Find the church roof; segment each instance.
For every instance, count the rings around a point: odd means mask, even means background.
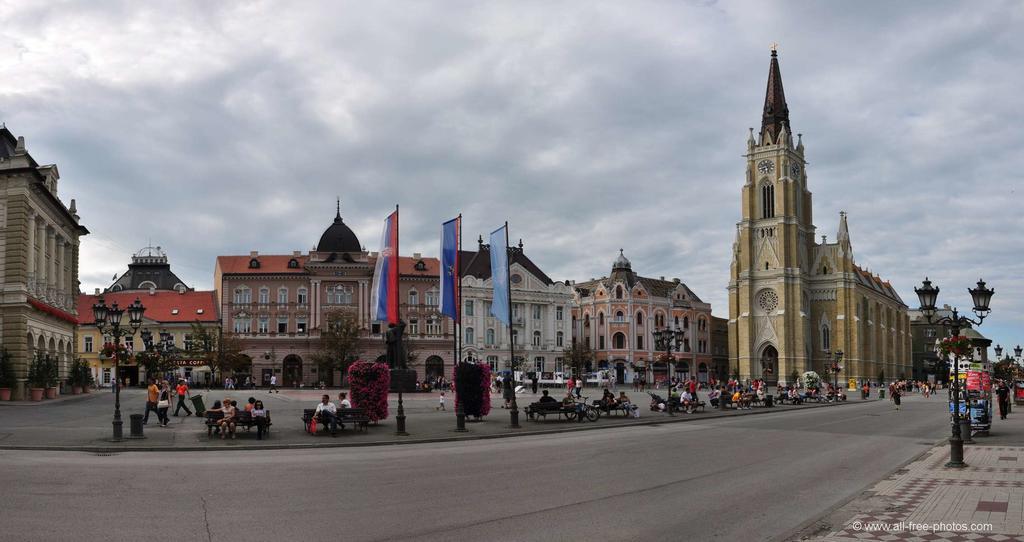
[[[906,306],[906,305],[892,286],[889,281],[884,281],[877,275],[871,273],[858,266],[854,266],[855,274],[859,284],[876,292],[897,302],[901,305]]]
[[[777,57],[777,52],[773,49],[771,53],[771,59],[764,106],[761,133],[762,141],[774,143],[783,126],[787,132],[792,133],[789,121],[789,112],[785,97],[780,69]]]

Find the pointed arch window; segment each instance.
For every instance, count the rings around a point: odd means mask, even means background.
[[[621,286],[616,286],[616,299],[622,299],[623,297],[623,290]]]
[[[773,218],[775,215],[775,204],[774,185],[770,183],[764,183],[761,188],[762,218]]]
[[[822,351],[831,351],[830,336],[830,327],[826,324],[822,326],[821,333],[822,334],[821,339]]]

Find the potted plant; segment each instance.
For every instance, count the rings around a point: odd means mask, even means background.
[[[10,355],[5,348],[0,350],[0,401],[9,401],[11,396],[11,390],[16,383],[10,359]]]
[[[42,356],[37,353],[34,357],[29,366],[27,378],[27,383],[29,387],[30,397],[31,401],[41,401],[47,384],[45,363]]]
[[[50,356],[46,356],[44,365],[45,369],[44,375],[45,381],[45,394],[47,399],[56,399],[58,392],[58,367],[56,358]]]
[[[88,387],[92,382],[92,375],[86,362],[80,358],[72,362],[68,379],[68,384],[72,390],[72,394],[77,395],[88,389]]]

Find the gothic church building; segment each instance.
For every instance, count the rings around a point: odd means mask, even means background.
[[[812,196],[808,186],[804,146],[800,133],[794,142],[776,51],[772,51],[760,134],[751,133],[747,142],[745,183],[742,189],[742,220],[737,224],[729,287],[729,341],[730,373],[738,373],[742,379],[764,378],[770,383],[791,383],[794,375],[813,370],[830,383],[834,377],[826,370],[836,352],[843,352],[838,380],[845,385],[912,376],[910,327],[907,307],[890,284],[855,264],[846,214],[841,212],[835,242],[816,242],[816,228],[812,219]]]

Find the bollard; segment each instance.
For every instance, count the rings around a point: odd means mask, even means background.
[[[960,418],[961,433],[961,437],[964,444],[974,444],[972,437],[972,430],[971,421],[968,416],[968,418]]]
[[[143,432],[143,415],[139,414],[130,414],[130,434],[128,438],[133,439],[142,439],[146,438]]]

